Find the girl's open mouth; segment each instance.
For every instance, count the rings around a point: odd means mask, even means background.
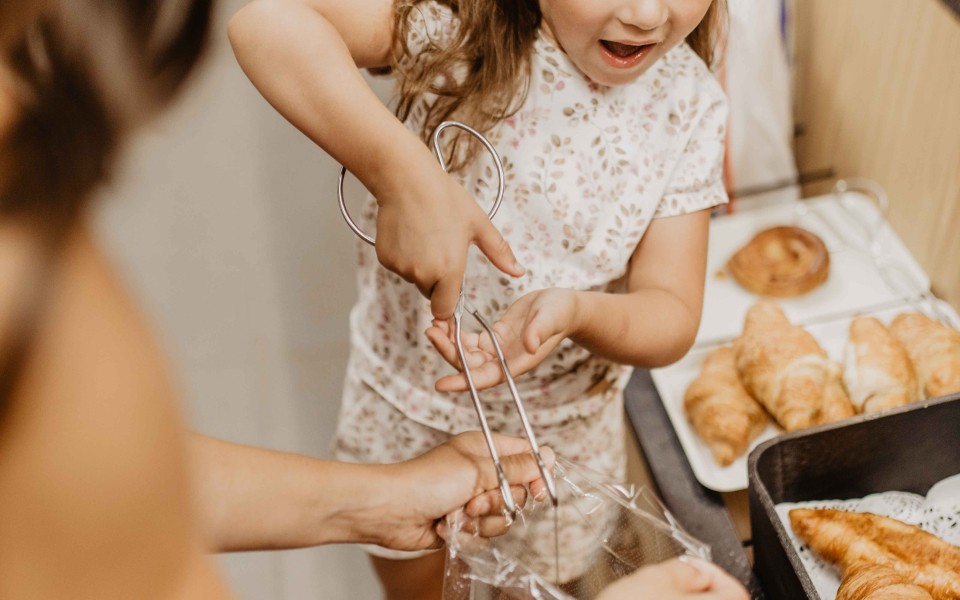
[[[600,42],[612,53],[622,58],[628,57],[639,52],[642,46],[631,45],[622,43],[604,40]]]
[[[607,40],[600,40],[599,43],[603,57],[609,65],[619,68],[626,68],[634,66],[643,60],[643,59],[656,44],[652,43],[648,44],[636,45]]]

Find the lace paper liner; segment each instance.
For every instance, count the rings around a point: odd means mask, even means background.
[[[840,573],[832,564],[825,562],[796,537],[791,527],[788,512],[796,508],[829,508],[857,512],[868,512],[896,519],[917,526],[949,543],[960,546],[960,474],[946,478],[934,485],[925,496],[905,492],[895,491],[873,494],[860,499],[811,501],[796,503],[780,503],[774,507],[821,600],[835,600],[840,581]]]

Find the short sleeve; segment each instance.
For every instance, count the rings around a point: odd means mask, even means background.
[[[413,66],[422,54],[436,51],[448,47],[456,36],[459,22],[449,7],[441,5],[433,0],[417,3],[411,10],[407,17],[409,21],[408,33],[406,41],[407,52],[399,59],[400,67]]]
[[[677,216],[728,203],[723,177],[723,166],[728,108],[724,94],[715,81],[711,79],[702,96],[710,99],[695,126],[675,166],[670,180],[653,218]]]

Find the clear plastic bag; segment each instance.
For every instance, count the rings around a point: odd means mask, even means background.
[[[500,598],[515,600],[586,600],[594,598],[610,583],[642,567],[685,554],[710,560],[709,548],[683,531],[659,501],[645,489],[604,482],[602,475],[558,457],[555,472],[559,502],[558,512],[548,500],[537,501],[529,497],[506,534],[489,540],[464,532],[464,523],[456,520],[448,521],[451,532],[448,540],[443,599],[448,600],[476,600]]]

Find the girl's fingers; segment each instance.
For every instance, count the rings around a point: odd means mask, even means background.
[[[449,274],[435,282],[430,290],[428,290],[428,297],[430,301],[431,311],[434,317],[440,320],[445,320],[451,318],[459,298],[463,269],[457,274]]]
[[[446,362],[455,368],[459,369],[459,361],[456,350],[454,345],[444,333],[438,327],[430,327],[425,332],[426,336]]]
[[[425,330],[425,335],[445,360],[447,362],[456,369],[460,370],[460,364],[459,355],[454,342],[438,327],[432,327]],[[466,355],[468,365],[472,368],[483,364],[487,359],[486,354],[479,350],[473,349],[474,345],[470,345],[467,340],[463,344]]]
[[[474,383],[478,390],[489,388],[499,384],[503,381],[503,375],[498,361],[494,358],[485,360],[479,365],[475,367],[471,364],[470,368]],[[463,374],[456,374],[443,377],[438,380],[435,387],[438,392],[451,392],[466,391],[468,387],[466,379]]]
[[[511,276],[520,277],[526,272],[516,259],[510,246],[495,226],[486,217],[479,224],[474,240],[477,246],[490,260],[498,269]]]

